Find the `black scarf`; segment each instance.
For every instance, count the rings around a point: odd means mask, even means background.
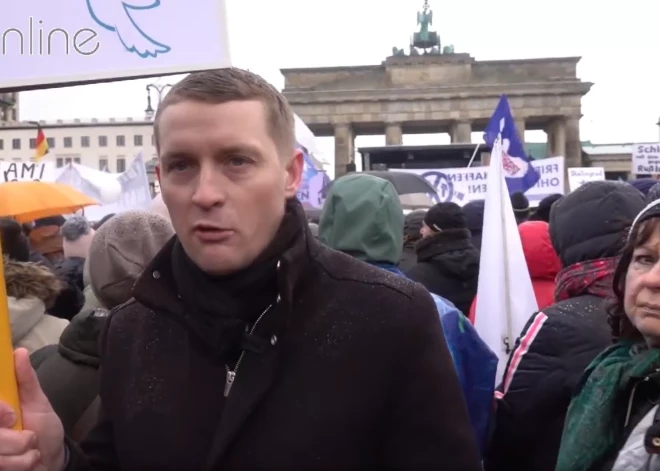
[[[303,236],[303,227],[292,205],[299,204],[296,199],[287,202],[285,215],[275,236],[269,245],[249,267],[227,276],[212,276],[201,270],[188,256],[178,239],[172,251],[172,269],[174,280],[187,312],[202,324],[206,342],[220,359],[228,363],[235,362],[240,354],[254,339],[249,339],[246,333],[262,312],[275,302],[278,294],[277,263],[283,253],[293,246],[298,239]]]

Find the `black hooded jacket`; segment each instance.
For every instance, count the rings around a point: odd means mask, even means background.
[[[465,315],[469,314],[470,307],[477,291],[479,268],[479,252],[473,245],[470,238],[470,231],[466,229],[447,229],[423,239],[416,243],[417,264],[407,271],[406,275],[413,280],[422,284],[432,293],[436,294],[450,301]]]

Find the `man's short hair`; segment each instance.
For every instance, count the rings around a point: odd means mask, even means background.
[[[186,101],[195,101],[210,104],[220,104],[235,101],[259,100],[264,104],[266,111],[267,126],[271,137],[280,151],[286,154],[292,154],[296,146],[294,114],[287,100],[278,90],[257,74],[238,68],[226,68],[192,73],[173,86],[160,103],[154,119],[154,134],[157,151],[159,151],[159,138],[158,131],[161,115],[168,106]]]

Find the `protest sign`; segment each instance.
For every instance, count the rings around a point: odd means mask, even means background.
[[[425,169],[394,169],[392,170],[414,173],[425,177],[437,191],[440,202],[452,201],[462,206],[471,201],[485,199],[488,167],[471,167],[469,168]],[[532,161],[532,164],[540,174],[541,178],[537,183],[525,193],[532,206],[536,206],[546,196],[557,193],[564,194],[564,157],[553,157]]]
[[[59,173],[52,162],[30,163],[32,162],[8,162],[0,161],[0,184],[15,181],[40,181],[51,182],[55,181]]]
[[[632,167],[631,172],[633,175],[642,174],[656,174],[660,173],[660,143],[646,143],[644,144],[637,144],[633,145],[632,156]]]
[[[99,0],[30,0],[11,2],[11,8],[4,8],[0,20],[0,91],[32,87],[43,87],[69,83],[88,83],[126,78],[173,74],[231,66],[230,60],[225,0],[208,0],[127,2]],[[172,27],[172,25],[194,25],[194,27]]]
[[[60,183],[67,184],[77,189],[86,195],[104,204],[99,206],[85,208],[84,215],[91,220],[98,220],[109,214],[125,212],[129,210],[146,209],[150,204],[152,199],[145,165],[141,152],[136,157],[127,170],[120,174],[111,174],[74,164],[69,165],[56,180]],[[114,185],[109,185],[109,179],[113,181]],[[117,190],[113,189],[116,184]]]
[[[603,167],[580,167],[578,168],[568,168],[568,174],[569,190],[573,191],[588,182],[595,181],[601,181],[605,180],[605,171]]]

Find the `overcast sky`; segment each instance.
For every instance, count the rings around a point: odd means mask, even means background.
[[[526,0],[491,0],[447,1],[431,0],[435,28],[440,33],[443,44],[454,44],[457,52],[468,52],[479,61],[566,56],[583,56],[577,71],[581,79],[596,83],[584,100],[581,139],[601,143],[657,141],[660,110],[660,62],[658,58],[657,20],[660,16],[660,2],[656,0],[630,0],[620,3],[605,3],[595,0],[555,0],[551,2],[537,2]],[[377,64],[390,54],[393,46],[406,47],[415,28],[416,13],[424,1],[398,0],[228,0],[231,51],[235,64],[259,73],[281,89],[284,83],[278,68]],[[21,100],[21,120],[124,117],[143,117],[146,104],[145,85],[153,81],[129,81],[118,83],[23,93]],[[404,144],[447,143],[448,136],[404,136]],[[356,145],[384,145],[384,136],[359,136]],[[322,138],[319,145],[331,161],[333,154],[333,138]],[[544,141],[544,134],[540,131],[527,133],[527,141]],[[161,83],[171,83],[173,78],[161,79]]]

